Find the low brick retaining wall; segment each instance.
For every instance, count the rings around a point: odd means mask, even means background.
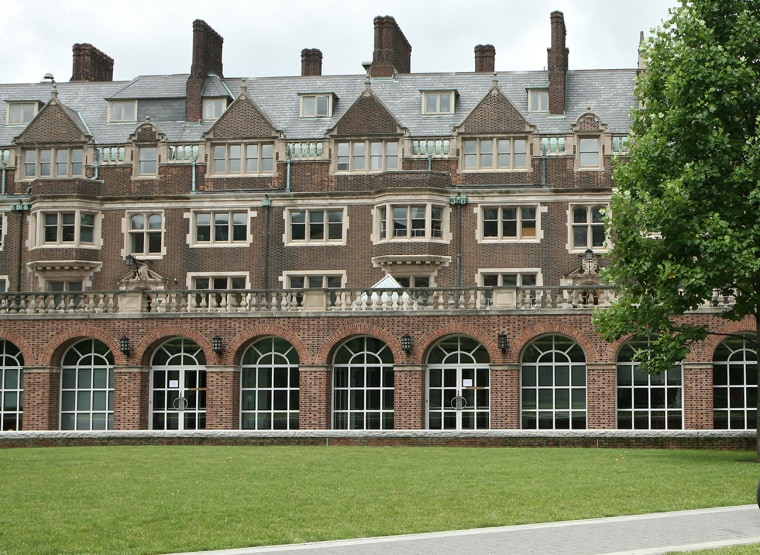
[[[181,432],[140,430],[134,431],[79,432],[68,431],[0,432],[0,448],[129,445],[299,445],[322,446],[432,446],[455,447],[571,447],[594,448],[641,448],[755,450],[756,434],[754,430],[744,431],[705,430],[693,431],[641,431],[619,430],[562,431],[512,430],[460,432],[444,431],[328,431],[314,430],[274,432],[210,430]]]

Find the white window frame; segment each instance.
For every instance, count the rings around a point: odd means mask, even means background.
[[[60,429],[65,430],[104,430],[113,429],[114,399],[114,366],[113,355],[110,350],[102,354],[98,351],[104,347],[96,347],[96,343],[103,345],[96,339],[84,339],[69,348],[63,358],[61,373]],[[71,415],[71,427],[65,416]],[[104,373],[100,380],[97,376]]]
[[[713,389],[713,429],[730,430],[756,430],[757,406],[752,400],[753,395],[757,395],[758,387],[755,382],[757,360],[756,347],[754,343],[754,332],[748,332],[723,340],[714,352],[712,377]],[[725,417],[725,427],[721,424]]]
[[[660,374],[650,375],[640,369],[640,363],[632,360],[633,353],[641,349],[649,349],[649,340],[635,338],[626,342],[620,349],[616,358],[616,396],[618,400],[616,408],[616,429],[684,429],[684,416],[683,395],[684,391],[683,366],[679,363]],[[630,418],[630,426],[621,427],[621,420],[624,416]],[[630,400],[630,406],[622,406],[623,400]],[[637,425],[643,418],[646,422],[646,426]],[[625,380],[621,385],[621,375],[625,375]],[[660,422],[664,425],[653,425],[654,422]],[[625,353],[626,360],[620,360]]]
[[[135,162],[135,175],[142,178],[154,178],[158,176],[159,156],[159,150],[158,145],[138,145],[136,148],[137,152]]]
[[[51,147],[49,148],[32,148],[23,150],[23,179],[50,178],[65,178],[84,177],[85,160],[84,147]],[[65,154],[65,159],[61,160],[61,154]],[[76,160],[78,154],[79,160]]]
[[[100,248],[101,221],[102,215],[95,210],[77,209],[49,210],[43,209],[35,213],[37,237],[36,246],[46,248]],[[53,226],[47,216],[56,216],[55,224],[56,236],[55,240],[48,239],[46,231]],[[91,228],[92,240],[83,240],[82,228]],[[84,225],[83,217],[92,217],[91,224]],[[73,235],[66,235],[66,233],[73,233]]]
[[[9,101],[7,104],[6,125],[11,126],[18,126],[27,125],[35,117],[39,110],[39,102],[31,101],[32,102],[24,101]],[[31,113],[28,112],[31,107]]]
[[[286,226],[285,243],[295,245],[346,245],[346,234],[348,226],[346,208],[292,208],[285,211]],[[321,224],[317,220],[321,214],[322,238],[312,237],[312,227]],[[303,238],[294,238],[293,229],[295,225],[303,226]],[[340,238],[330,238],[330,229],[336,229],[340,228]],[[329,222],[330,215],[340,213],[340,222]],[[298,214],[303,214],[303,222],[294,222],[294,217]]]
[[[246,349],[241,360],[240,377],[241,398],[240,403],[240,429],[276,430],[281,429],[299,429],[299,356],[294,346],[287,341],[278,337],[270,336],[259,339]]]
[[[196,291],[195,298],[190,300],[190,305],[194,308],[218,308],[223,304],[227,307],[237,307],[244,304],[244,291],[250,289],[250,280],[248,272],[196,272],[187,274],[187,289]],[[199,284],[198,280],[207,280],[206,286]],[[228,291],[224,297],[220,291]],[[231,293],[238,289],[242,293]],[[200,291],[208,291],[207,295],[199,292]],[[219,283],[226,280],[225,284]]]
[[[394,241],[432,241],[441,242],[445,241],[448,230],[448,221],[449,209],[447,205],[431,202],[406,202],[376,204],[374,212],[376,222],[375,227],[379,242]],[[405,210],[405,217],[406,224],[405,228],[396,227],[396,221],[400,222],[402,215],[401,210]],[[434,210],[439,211],[440,219],[433,219]],[[424,219],[424,227],[419,227],[419,222]],[[420,216],[419,209],[425,212]],[[401,234],[402,229],[407,231]]]
[[[189,215],[190,221],[190,228],[189,245],[192,247],[236,247],[247,246],[251,244],[250,221],[252,214],[246,210],[219,210],[211,209],[194,211]],[[198,240],[199,217],[208,215],[209,240]],[[221,219],[219,224],[217,224],[217,217],[222,217],[227,215],[227,235],[228,239],[224,240],[217,239],[217,228],[222,228]],[[235,229],[241,225],[245,225],[245,235],[244,239],[234,239]],[[242,214],[243,220],[243,224],[235,223],[235,218],[239,219]]]
[[[110,100],[108,103],[108,123],[132,123],[137,121],[137,100]]]
[[[253,142],[219,143],[211,144],[210,177],[261,176],[270,176],[274,174],[275,162],[274,143],[267,141],[251,141]],[[252,164],[256,166],[252,170],[248,167]]]
[[[284,272],[282,278],[285,289],[341,289],[346,287],[346,271],[340,271],[311,270],[313,271],[290,271]],[[294,284],[294,280],[303,279],[303,285]],[[332,283],[336,278],[340,280],[340,285]],[[322,285],[317,285],[315,281],[321,279]]]
[[[485,204],[480,206],[478,211],[479,227],[479,239],[480,243],[529,242],[540,242],[544,236],[541,227],[542,214],[548,209],[538,204],[499,204],[489,205]],[[509,219],[505,221],[515,221],[516,232],[514,236],[504,234],[505,210],[516,210],[516,220]],[[496,222],[497,230],[496,235],[486,235],[487,222]],[[534,235],[525,234],[525,230],[529,229],[523,222],[534,221]],[[534,220],[527,220],[523,217],[525,209],[534,211]],[[486,219],[486,211],[497,210],[497,219]]]
[[[8,291],[8,286],[9,280],[8,275],[0,275],[0,293],[4,293]]]
[[[599,170],[603,168],[602,159],[602,143],[600,135],[579,135],[576,137],[577,145],[577,169],[581,171],[586,170]],[[595,149],[589,146],[593,144],[597,145]]]
[[[549,113],[549,89],[528,89],[528,113]]]
[[[227,97],[215,97],[211,98],[203,98],[203,115],[202,119],[205,121],[210,121],[217,120],[223,114],[227,107]]]
[[[569,205],[568,214],[568,251],[572,253],[582,253],[591,248],[595,252],[605,252],[608,250],[607,245],[607,237],[604,222],[594,221],[595,211],[604,211],[609,210],[609,205],[605,203],[575,203]],[[586,242],[582,245],[576,245],[576,229],[581,230],[585,230]],[[604,238],[601,245],[594,243],[595,232],[601,228]],[[585,209],[585,221],[576,221],[576,211],[580,211]]]
[[[159,259],[166,255],[165,233],[166,227],[165,215],[162,210],[148,210],[144,211],[131,211],[126,213],[124,219],[125,247],[125,256],[131,254],[140,259]],[[150,251],[150,238],[151,234],[160,234],[160,241],[161,245],[159,251]],[[137,216],[143,216],[144,225],[142,228],[132,228],[132,219]],[[134,250],[133,236],[142,235],[142,250]],[[160,228],[150,227],[150,219],[152,215],[161,217]]]
[[[400,169],[400,161],[401,149],[398,139],[376,140],[336,141],[335,146],[336,160],[336,173],[358,173],[362,174],[389,171],[394,171]]]
[[[529,145],[527,136],[502,136],[498,137],[467,137],[462,139],[461,154],[461,166],[463,172],[527,171],[530,169]]]
[[[5,244],[5,238],[7,234],[8,220],[5,212],[0,212],[0,251],[4,250]]]
[[[311,93],[307,94],[299,94],[300,100],[300,118],[323,118],[332,116],[333,102],[333,94],[325,93]]]
[[[449,115],[454,114],[455,110],[456,95],[454,90],[440,91],[422,91],[422,114],[427,115]],[[448,109],[445,105],[444,99],[448,100]]]
[[[570,338],[557,334],[548,334],[535,338],[524,348],[520,363],[520,429],[588,429],[588,363],[586,355],[581,346]],[[535,362],[525,362],[525,358],[530,349],[538,351]],[[535,426],[526,426],[532,417],[535,421]],[[551,376],[546,376],[544,368],[551,369]],[[566,421],[568,425],[558,427],[557,423]],[[566,368],[568,369],[567,379],[563,376]],[[540,425],[548,421],[552,426]],[[583,360],[574,360],[580,354]]]
[[[21,431],[23,424],[24,358],[19,348],[8,340],[0,340],[0,391],[3,401],[0,405],[0,431]]]

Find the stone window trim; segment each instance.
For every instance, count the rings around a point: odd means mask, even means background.
[[[348,217],[346,207],[324,207],[314,206],[309,208],[292,207],[285,210],[283,216],[285,220],[285,231],[283,239],[285,245],[298,246],[302,245],[315,246],[326,246],[347,245]],[[340,215],[340,221],[335,220]]]
[[[23,148],[19,165],[20,180],[85,178],[86,156],[87,146],[82,144],[67,145],[45,146],[29,148]]]
[[[248,209],[238,209],[232,208],[228,209],[211,207],[207,209],[198,209],[187,212],[183,215],[189,222],[189,232],[186,237],[187,245],[191,248],[237,248],[251,246],[253,242],[250,221],[256,215],[256,211]],[[208,227],[208,240],[199,240],[199,225]],[[225,232],[221,229],[225,215],[227,219],[227,239],[223,238]],[[243,224],[245,227],[245,239],[239,238]],[[208,217],[208,222],[204,221]]]
[[[31,122],[39,111],[41,106],[40,101],[7,101],[6,120],[6,126],[24,126]]]
[[[166,227],[166,223],[164,211],[160,209],[147,209],[145,210],[137,210],[125,212],[122,222],[122,228],[124,235],[124,249],[122,253],[123,258],[131,254],[140,260],[154,260],[161,259],[167,255],[167,248],[165,239]],[[133,217],[142,216],[144,222],[142,227],[134,227]],[[151,216],[160,216],[160,227],[151,227]],[[155,249],[155,238],[150,237],[150,233],[160,234],[160,248]],[[135,234],[142,234],[142,239],[132,239]],[[136,249],[134,248],[139,245],[142,240],[142,248]],[[137,240],[137,246],[133,243]]]
[[[532,171],[530,160],[531,140],[530,136],[526,134],[508,134],[495,136],[463,136],[460,140],[460,173],[479,172],[523,172]]]
[[[456,106],[456,99],[458,95],[457,90],[421,90],[422,101],[421,106],[421,113],[428,116],[447,115],[451,115],[455,113]]]
[[[138,101],[135,99],[130,100],[108,100],[108,123],[133,123],[137,122]]]
[[[548,213],[548,206],[534,202],[498,203],[489,203],[474,205],[478,219],[477,238],[478,242],[483,244],[504,243],[540,243],[543,239],[542,221],[544,214]],[[534,210],[533,229],[533,235],[529,235],[529,229],[524,227],[528,220],[523,221],[524,209],[530,209]],[[515,210],[515,235],[505,233],[505,225],[509,225],[505,218],[510,216],[508,210]],[[496,222],[498,229],[495,234],[487,229],[489,221]],[[493,210],[497,210],[496,219],[486,219]]]
[[[337,98],[334,93],[320,92],[311,92],[307,93],[298,93],[300,109],[299,111],[300,117],[305,119],[322,118],[328,118],[332,116],[333,112],[333,107]]]
[[[276,160],[275,145],[274,141],[243,141],[215,142],[209,145],[207,178],[251,177],[262,176],[272,177],[275,173],[275,164]]]
[[[70,260],[46,261],[30,262],[27,266],[29,273],[36,279],[38,287],[40,291],[45,291],[49,290],[48,284],[52,282],[81,282],[83,292],[89,290],[92,286],[92,282],[95,274],[101,271],[102,263],[100,262]]]
[[[380,243],[400,241],[449,242],[451,233],[449,226],[450,206],[446,204],[424,200],[404,202],[387,202],[375,205],[373,212],[374,220],[374,232],[373,243]]]
[[[30,233],[30,250],[41,248],[56,248],[101,249],[103,245],[101,229],[103,216],[99,211],[86,208],[63,208],[58,210],[46,207],[41,207],[32,213],[29,219]]]
[[[592,201],[588,202],[569,203],[567,214],[568,235],[567,252],[573,254],[580,254],[585,253],[587,249],[591,249],[594,253],[606,253],[609,248],[604,224],[601,220],[604,211],[609,210],[609,204],[605,201]]]
[[[400,138],[375,138],[371,139],[334,139],[333,144],[333,153],[334,173],[345,174],[368,174],[399,170],[401,166],[401,157],[402,151]]]

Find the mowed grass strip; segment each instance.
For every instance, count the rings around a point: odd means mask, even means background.
[[[760,472],[754,452],[592,449],[545,449],[398,447],[118,446],[0,450],[0,553],[70,554],[146,554],[218,549],[600,517],[753,503]]]

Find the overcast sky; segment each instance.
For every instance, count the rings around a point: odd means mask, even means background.
[[[560,10],[565,16],[570,69],[625,68],[636,67],[639,35],[661,25],[678,0],[551,0],[547,2],[526,0],[221,0],[131,0],[127,2],[80,0],[4,0],[0,28],[0,83],[36,82],[51,72],[59,82],[71,79],[73,44],[89,42],[115,60],[114,80],[128,80],[138,75],[190,73],[193,21],[202,18],[224,38],[223,61],[224,77],[246,77],[300,75],[300,51],[305,48],[318,48],[323,52],[323,75],[363,73],[361,62],[372,60],[374,16],[393,15],[412,47],[411,70],[416,73],[474,71],[474,47],[479,44],[493,44],[496,51],[496,70],[544,70],[550,43],[550,12]]]

